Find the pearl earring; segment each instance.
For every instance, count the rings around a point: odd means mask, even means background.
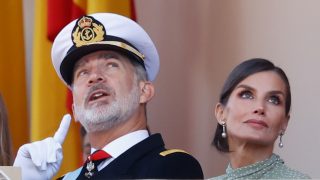
[[[224,122],[222,122],[221,126],[222,124],[222,133],[221,134],[222,138],[226,138],[227,137],[226,128],[226,123]]]
[[[283,146],[282,138],[284,134],[282,131],[279,136],[280,136],[280,140],[278,146],[280,147],[278,148],[283,148],[284,144]]]

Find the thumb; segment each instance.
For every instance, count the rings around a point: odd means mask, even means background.
[[[70,114],[66,114],[62,119],[58,130],[56,132],[53,138],[53,139],[61,145],[62,145],[68,132],[71,121],[71,117]]]

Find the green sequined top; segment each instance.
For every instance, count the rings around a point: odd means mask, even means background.
[[[309,179],[311,178],[307,175],[295,170],[291,169],[285,165],[283,160],[277,155],[273,154],[270,158],[247,166],[235,169],[231,169],[233,168],[229,164],[226,170],[226,174],[216,177],[211,178],[212,180],[233,179]]]

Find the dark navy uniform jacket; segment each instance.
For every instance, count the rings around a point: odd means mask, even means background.
[[[167,150],[165,149],[163,140],[160,134],[155,134],[150,136],[144,140],[135,145],[126,151],[104,168],[92,177],[89,179],[203,179],[203,173],[201,167],[199,163],[195,158],[188,154],[184,152],[176,150]],[[85,179],[83,175],[79,174],[81,175],[76,179]]]

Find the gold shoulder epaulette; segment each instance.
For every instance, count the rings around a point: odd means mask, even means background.
[[[158,154],[162,155],[160,156],[165,156],[173,153],[177,153],[177,152],[189,154],[189,153],[186,152],[186,151],[179,149],[168,149],[170,150],[166,150]]]

